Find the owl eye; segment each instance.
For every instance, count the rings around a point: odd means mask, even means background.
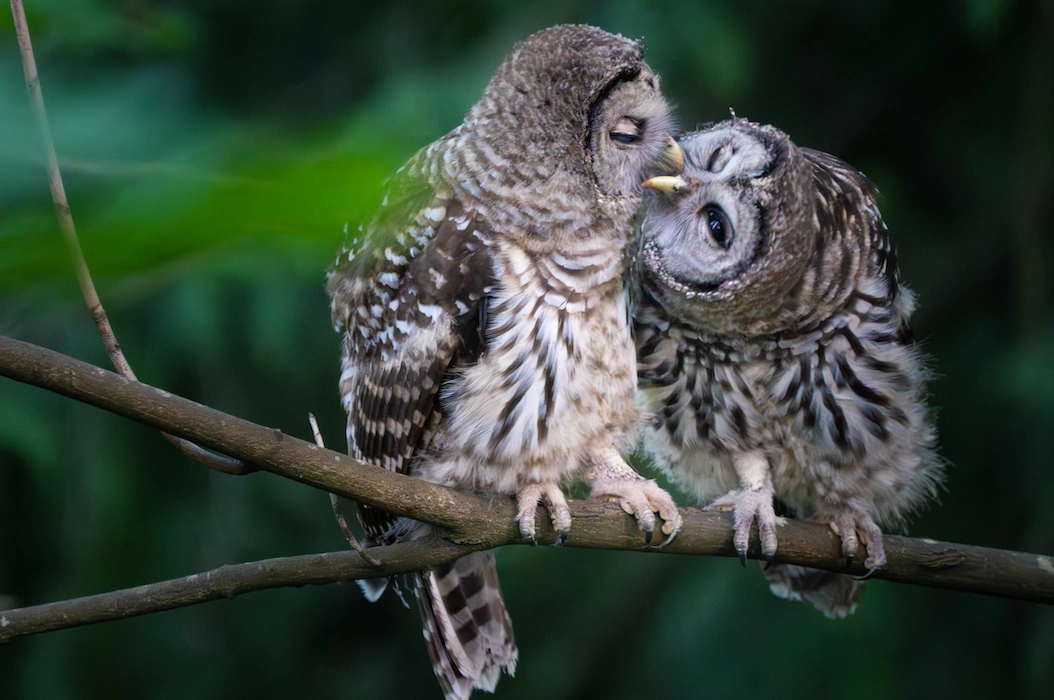
[[[612,140],[625,144],[630,144],[641,140],[641,135],[644,123],[627,117],[622,117],[616,124],[609,134]]]
[[[718,246],[726,250],[731,246],[734,235],[734,230],[731,223],[723,210],[719,206],[711,204],[706,206],[700,211],[700,215],[706,217],[706,222],[711,236]]]

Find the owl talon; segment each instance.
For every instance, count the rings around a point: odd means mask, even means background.
[[[865,547],[866,555],[863,564],[869,570],[869,574],[884,567],[887,561],[884,549],[881,530],[868,514],[848,509],[829,516],[829,525],[841,539],[843,553],[850,563],[855,559],[859,551],[860,543]]]
[[[536,529],[535,521],[538,507],[540,503],[545,505],[550,513],[553,528],[566,540],[566,533],[569,533],[571,526],[571,514],[566,498],[557,484],[551,481],[528,484],[521,487],[516,496],[518,511],[514,521],[519,524],[521,535],[534,545]]]
[[[756,520],[763,557],[770,558],[774,557],[777,551],[776,518],[771,487],[754,490],[746,489],[731,492],[717,499],[703,509],[709,511],[733,510],[733,543],[735,548],[741,555],[741,561],[745,561],[746,553],[749,548],[751,526]]]
[[[854,581],[862,582],[866,581],[872,577],[874,573],[879,569],[875,568],[869,568],[866,573],[860,576],[854,576],[852,577]]]
[[[683,526],[683,520],[672,498],[652,480],[646,480],[635,476],[634,478],[598,478],[593,485],[591,498],[596,499],[609,497],[617,498],[622,508],[636,519],[640,530],[644,531],[646,545],[651,545],[656,525],[656,513],[663,522],[660,529],[668,537],[657,547],[662,548],[673,539]]]
[[[884,567],[887,562],[881,530],[877,526],[869,517],[863,525],[858,525],[861,529],[860,537],[866,549],[868,555],[864,561],[864,566],[869,569],[869,575],[875,571]]]
[[[559,530],[556,541],[557,546],[563,545],[568,539],[570,535],[570,530]]]
[[[743,568],[747,568],[747,552],[741,549],[738,553],[739,560]]]

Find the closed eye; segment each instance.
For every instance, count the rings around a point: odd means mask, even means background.
[[[641,140],[642,136],[644,123],[640,121],[627,117],[621,117],[614,127],[609,133],[611,139],[623,144],[631,144]]]

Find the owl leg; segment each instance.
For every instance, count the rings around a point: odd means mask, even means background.
[[[776,520],[774,505],[774,493],[768,459],[760,452],[750,452],[733,457],[734,467],[742,488],[728,493],[709,504],[703,510],[732,510],[734,531],[733,543],[745,567],[751,526],[756,520],[763,554],[771,559],[777,551]]]
[[[857,557],[859,544],[863,544],[867,553],[864,564],[868,569],[878,569],[884,567],[887,561],[881,531],[870,515],[861,509],[850,506],[845,506],[836,510],[825,518],[832,529],[841,538],[843,554],[849,559]]]
[[[607,498],[617,501],[627,513],[634,516],[640,529],[644,531],[646,543],[651,544],[656,522],[654,513],[658,513],[663,522],[661,530],[667,537],[659,546],[664,546],[672,540],[683,526],[683,521],[675,503],[668,493],[661,488],[652,480],[646,480],[629,466],[613,446],[609,446],[591,457],[592,469],[587,477],[593,482],[590,498]]]
[[[518,512],[515,520],[519,525],[522,536],[534,543],[536,530],[535,519],[539,503],[543,503],[549,510],[554,528],[558,533],[558,543],[562,543],[568,536],[571,526],[571,513],[564,493],[555,481],[543,481],[523,485],[516,494]]]

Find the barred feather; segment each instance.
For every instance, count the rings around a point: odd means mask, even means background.
[[[635,320],[641,405],[659,419],[644,437],[663,469],[705,503],[729,491],[714,503],[747,507],[740,493],[767,488],[800,515],[842,523],[899,525],[910,512],[935,495],[944,471],[935,451],[935,432],[924,400],[927,371],[907,324],[914,307],[912,293],[899,282],[895,253],[876,203],[877,189],[856,170],[831,155],[797,147],[778,130],[737,119],[685,137],[687,193],[657,196],[650,202],[634,273],[638,283]],[[802,568],[778,565],[767,574],[777,594],[810,601],[834,616],[853,610],[862,588],[848,581]],[[748,486],[739,456],[755,455],[764,466],[764,481]],[[880,538],[868,551],[884,562]],[[758,513],[759,527],[773,508],[771,502]]]
[[[669,112],[637,43],[588,26],[561,26],[538,33],[517,47],[502,65],[461,126],[416,154],[394,177],[379,213],[347,241],[328,277],[334,326],[344,336],[340,390],[347,417],[350,454],[390,470],[454,487],[543,495],[556,519],[562,494],[557,484],[582,476],[595,457],[626,441],[636,414],[634,356],[623,281],[624,251],[647,167],[662,153],[669,139]],[[429,654],[445,696],[465,699],[474,688],[492,691],[502,670],[513,673],[518,654],[491,553],[473,555],[412,577]],[[373,507],[359,506],[368,547],[435,534],[427,526],[409,524]],[[620,123],[632,124],[640,143],[612,145],[611,130]],[[526,501],[519,526],[526,537],[532,534],[538,498]],[[362,584],[371,601],[383,593],[384,581]],[[677,512],[664,499],[661,512]]]
[[[445,567],[434,569],[415,577],[415,592],[423,622],[423,633],[433,665],[445,694],[450,697],[469,697],[473,686],[493,693],[502,670],[514,676],[518,653],[513,640],[511,621],[506,612],[499,585],[493,551],[470,555]]]

